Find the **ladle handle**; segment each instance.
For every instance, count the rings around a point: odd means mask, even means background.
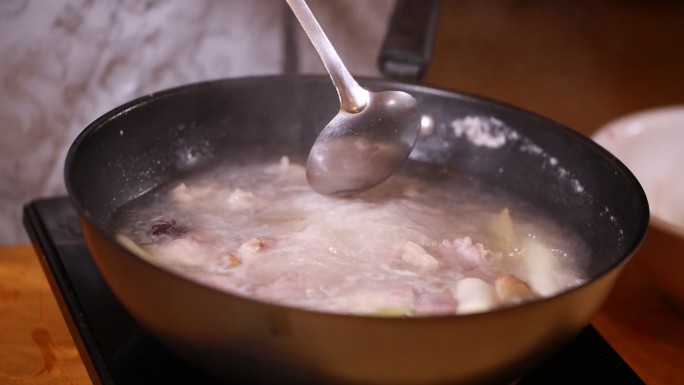
[[[306,0],[286,0],[288,4],[299,21],[318,53],[331,78],[333,83],[337,89],[341,105],[341,109],[349,113],[356,113],[362,111],[368,103],[369,99],[369,92],[360,86],[351,75],[345,66],[305,1]]]
[[[420,81],[428,69],[431,59],[439,16],[441,4],[441,0],[397,0],[383,44],[378,59],[378,66],[382,73],[389,78],[416,82]]]

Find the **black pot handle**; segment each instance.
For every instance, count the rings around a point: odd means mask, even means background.
[[[386,77],[408,81],[419,81],[427,71],[431,58],[437,24],[439,16],[441,0],[397,0],[391,18],[387,33],[378,58],[379,69]]]

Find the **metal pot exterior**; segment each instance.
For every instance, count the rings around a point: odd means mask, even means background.
[[[477,315],[405,319],[360,317],[309,312],[266,304],[219,293],[153,267],[102,236],[84,222],[85,235],[98,266],[115,294],[139,322],[170,349],[197,366],[225,378],[280,383],[363,383],[396,384],[487,383],[512,380],[522,375],[568,341],[587,325],[614,285],[622,265],[588,284],[563,295],[528,305]]]

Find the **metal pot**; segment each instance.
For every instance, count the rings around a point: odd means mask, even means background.
[[[265,303],[221,292],[192,282],[142,260],[116,243],[109,226],[113,214],[123,205],[160,184],[228,158],[241,162],[285,155],[305,157],[318,132],[338,109],[337,95],[326,77],[278,76],[217,81],[190,85],[143,97],[107,113],[85,129],[70,148],[66,163],[66,182],[69,194],[80,216],[86,240],[98,266],[110,287],[133,316],[168,348],[194,364],[227,379],[245,382],[311,383],[336,382],[404,384],[449,383],[476,383],[509,380],[520,376],[571,339],[588,324],[612,288],[623,266],[641,243],[650,215],[644,192],[634,177],[621,162],[590,140],[564,126],[511,106],[466,94],[366,78],[360,82],[371,90],[398,89],[411,93],[419,100],[426,122],[434,121],[434,134],[421,137],[406,166],[421,170],[425,178],[434,178],[438,170],[449,169],[454,178],[475,177],[526,200],[572,229],[591,249],[591,259],[585,271],[590,279],[583,285],[550,298],[481,314],[416,318],[380,318],[321,313]],[[482,146],[467,135],[456,135],[451,123],[470,116],[488,117],[490,134],[505,139],[496,146]]]

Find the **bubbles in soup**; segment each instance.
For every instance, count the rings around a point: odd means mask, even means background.
[[[352,198],[336,198],[317,194],[307,184],[304,167],[283,158],[280,163],[230,167],[225,165],[178,181],[142,196],[117,213],[114,225],[118,240],[127,248],[144,259],[196,282],[241,296],[319,311],[370,315],[411,316],[474,313],[554,295],[582,282],[579,266],[586,254],[577,238],[543,216],[534,213],[530,206],[495,193],[475,180],[465,178],[428,182],[406,175],[396,175],[373,190]]]

